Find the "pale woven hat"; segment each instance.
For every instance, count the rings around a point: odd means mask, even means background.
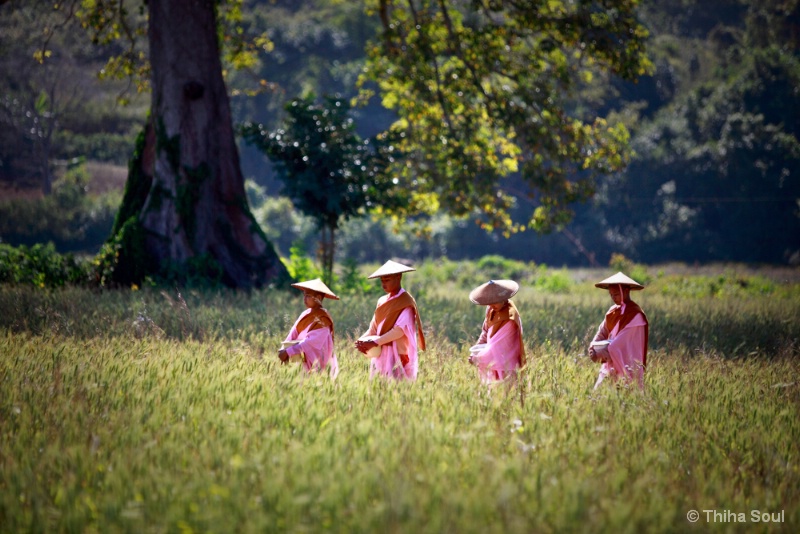
[[[291,284],[291,286],[300,289],[307,289],[321,293],[326,297],[335,300],[339,300],[339,297],[334,294],[324,283],[321,279],[317,278],[312,280]]]
[[[519,288],[519,284],[512,280],[491,280],[474,289],[469,293],[469,298],[473,303],[481,305],[488,305],[502,302],[510,298],[518,292]]]
[[[616,285],[622,285],[627,286],[632,290],[640,290],[645,289],[643,285],[630,278],[621,272],[619,272],[614,275],[603,280],[595,284],[596,287],[603,289],[608,289],[609,286]]]
[[[367,277],[370,279],[377,278],[384,276],[412,271],[415,271],[416,269],[391,260],[388,260],[387,262],[374,272]]]

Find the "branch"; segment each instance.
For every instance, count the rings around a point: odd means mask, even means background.
[[[53,36],[55,35],[56,31],[64,27],[74,18],[76,6],[81,0],[71,0],[68,5],[68,12],[64,17],[61,23],[54,26],[53,29],[45,29],[45,39],[39,51],[39,62],[43,63],[45,58],[49,43]],[[59,11],[60,9],[56,3],[54,10]]]
[[[460,40],[455,32],[447,10],[445,0],[439,0],[439,4],[444,18],[445,26],[447,30],[449,39],[451,42],[451,52],[460,59],[472,76],[473,84],[483,95],[486,100],[487,115],[493,115],[493,105],[494,97],[486,92],[483,87],[481,80],[472,64],[466,60],[461,51]]]
[[[433,67],[435,73],[436,93],[437,99],[442,110],[443,116],[448,129],[452,133],[455,138],[458,138],[457,133],[452,123],[442,91],[442,87],[441,76],[439,70],[438,62],[433,51],[430,47],[428,42],[422,31],[423,26],[419,20],[417,11],[415,8],[413,0],[408,0],[408,4],[414,20],[415,28],[420,28],[417,31],[420,37],[420,42],[424,45],[423,52],[427,56]]]

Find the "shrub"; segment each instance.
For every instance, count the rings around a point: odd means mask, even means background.
[[[791,291],[781,287],[773,281],[765,277],[757,275],[752,276],[737,275],[730,273],[713,276],[683,276],[671,275],[659,280],[658,286],[661,294],[669,296],[685,298],[695,298],[714,297],[718,298],[731,297],[740,297],[748,295],[771,295]]]
[[[647,271],[646,267],[640,264],[634,264],[630,271],[629,276],[636,281],[645,286],[649,285],[652,282],[653,278]]]
[[[525,262],[510,259],[497,255],[487,255],[480,258],[477,262],[477,267],[480,272],[489,279],[513,279],[517,281],[526,277],[531,273],[531,270]]]
[[[334,276],[339,294],[347,294],[352,295],[377,293],[382,290],[380,286],[375,284],[364,276],[359,270],[357,261],[352,258],[346,258],[342,263],[342,272],[340,277]]]
[[[309,280],[322,277],[322,272],[320,268],[315,267],[312,261],[308,256],[305,244],[301,241],[296,241],[290,249],[290,256],[288,261],[283,261],[291,277],[295,280],[300,281]]]
[[[537,274],[532,284],[535,289],[545,292],[552,293],[568,293],[573,283],[571,277],[566,269],[556,270],[548,270],[545,265],[540,265],[537,270]]]
[[[34,245],[30,248],[24,245],[16,247],[0,243],[0,283],[31,285],[42,288],[48,288],[61,287],[67,285],[87,285],[92,278],[90,264],[85,261],[78,260],[71,254],[62,255],[58,253],[52,243]]]
[[[631,273],[634,263],[624,255],[620,253],[613,253],[610,258],[609,262],[609,266],[614,270],[619,271],[625,273]]]

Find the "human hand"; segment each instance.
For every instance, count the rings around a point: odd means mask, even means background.
[[[281,349],[278,353],[278,356],[281,362],[285,364],[289,361],[289,357],[288,353],[285,349]]]
[[[589,348],[590,356],[593,362],[602,363],[608,361],[610,357],[607,345],[603,345],[595,347],[593,346]]]
[[[356,340],[356,349],[365,354],[371,349],[378,346],[377,342],[372,341]]]

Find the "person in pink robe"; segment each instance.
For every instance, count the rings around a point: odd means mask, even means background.
[[[519,286],[514,280],[491,280],[472,291],[469,297],[473,303],[486,306],[486,314],[477,344],[473,347],[469,362],[477,367],[482,382],[486,384],[503,381],[516,377],[518,370],[524,366],[526,362],[524,347],[522,340],[523,330],[520,315],[514,303],[509,299],[519,291]]]
[[[332,379],[337,377],[339,370],[338,361],[334,353],[334,327],[332,318],[326,309],[322,307],[322,301],[325,297],[335,300],[340,300],[319,278],[314,280],[292,284],[292,286],[303,291],[304,303],[307,309],[300,314],[283,343],[285,348],[281,349],[278,354],[280,361],[286,363],[294,356],[301,356],[301,364],[307,372],[328,370]]]
[[[416,270],[411,267],[390,260],[367,278],[380,278],[382,288],[387,294],[379,299],[368,329],[355,343],[356,349],[370,359],[370,377],[382,376],[399,380],[416,380],[418,372],[418,352],[425,349],[425,341],[419,312],[415,301],[411,295],[402,288],[402,273]]]
[[[648,345],[649,325],[646,315],[639,305],[631,300],[630,291],[644,289],[642,285],[618,271],[618,273],[596,284],[598,288],[607,289],[614,304],[607,312],[587,350],[593,362],[601,363],[600,373],[594,387],[596,390],[606,378],[624,383],[635,382],[640,388],[644,388],[644,375]]]

